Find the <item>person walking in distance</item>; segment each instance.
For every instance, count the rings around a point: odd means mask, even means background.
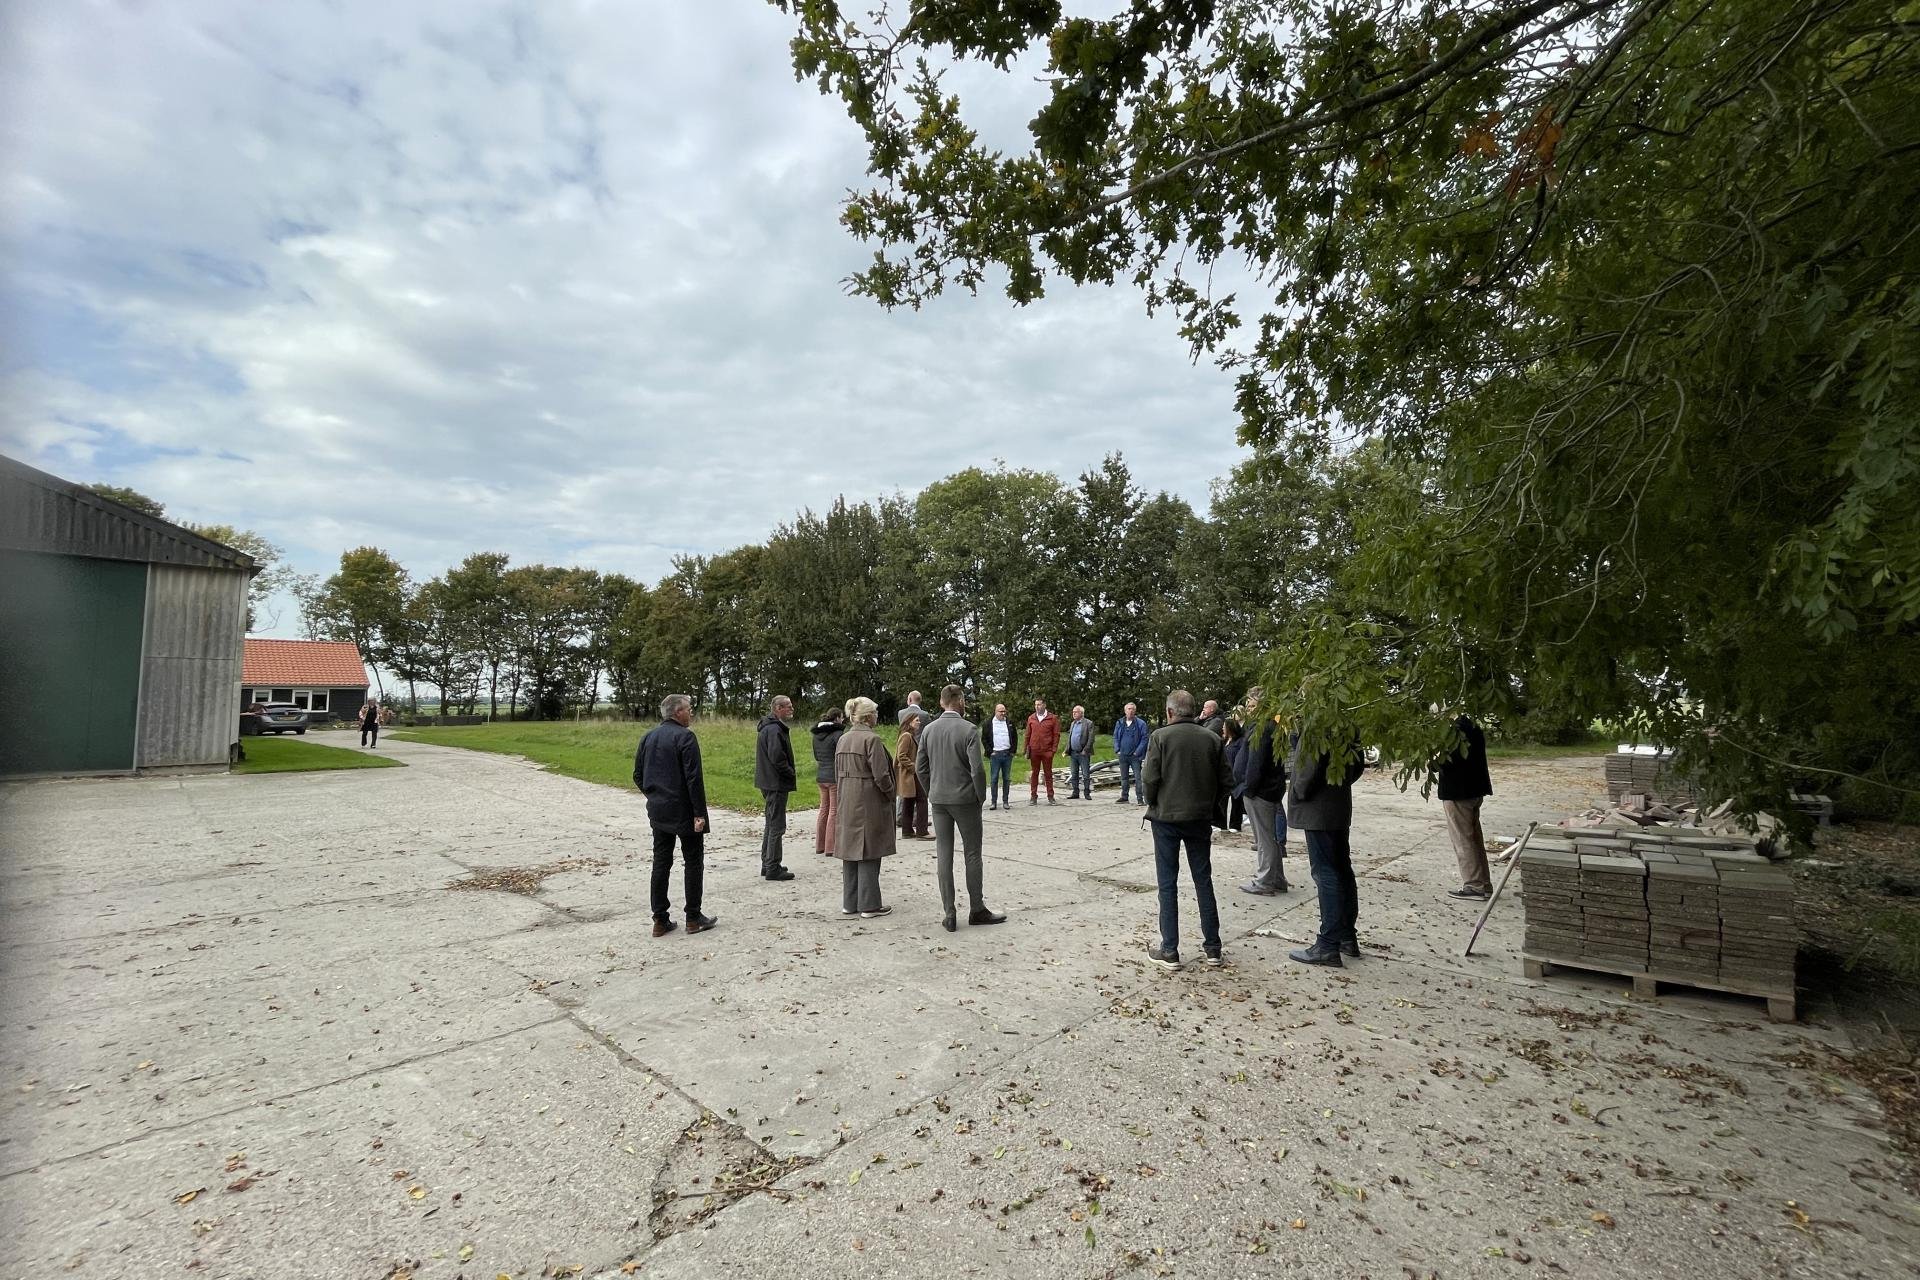
[[[362,747],[377,746],[381,722],[380,717],[381,707],[377,700],[369,699],[364,703],[359,716],[359,723]]]
[[[893,800],[896,779],[893,760],[874,729],[878,712],[874,700],[856,696],[845,706],[849,726],[836,747],[835,770],[838,795],[838,825],[834,854],[843,863],[843,917],[873,918],[886,915],[893,909],[883,904],[879,884],[881,860],[896,853]]]
[[[987,796],[987,778],[983,763],[979,729],[963,718],[964,700],[962,687],[949,684],[940,693],[942,712],[921,734],[915,761],[917,780],[930,803],[936,847],[938,884],[943,908],[942,928],[951,933],[957,930],[953,859],[956,830],[963,844],[966,885],[970,904],[969,926],[1002,924],[1006,917],[988,909],[984,901],[981,808]]]
[[[1361,954],[1357,944],[1357,883],[1352,863],[1350,834],[1353,806],[1352,785],[1365,764],[1360,742],[1353,738],[1337,749],[1340,778],[1335,782],[1336,756],[1330,751],[1303,759],[1304,739],[1293,747],[1288,793],[1290,825],[1303,831],[1312,875],[1319,896],[1320,928],[1312,946],[1288,952],[1291,959],[1304,964],[1343,967],[1342,956],[1357,958]]]
[[[662,723],[648,733],[637,747],[633,777],[636,786],[645,794],[652,836],[651,899],[654,938],[662,937],[677,927],[670,915],[669,889],[675,841],[679,841],[683,865],[684,909],[689,935],[715,927],[718,918],[702,913],[704,837],[709,825],[700,746],[692,728],[691,698],[674,693],[663,700],[660,709]]]
[[[1123,716],[1116,724],[1113,731],[1114,745],[1121,775],[1121,792],[1116,804],[1145,803],[1144,788],[1139,785],[1139,775],[1148,747],[1149,729],[1145,721],[1137,716],[1137,704],[1130,702],[1124,705]]]
[[[1026,724],[1026,753],[1030,766],[1030,805],[1036,805],[1043,775],[1049,804],[1056,804],[1052,771],[1052,762],[1060,743],[1060,729],[1058,719],[1048,709],[1044,699],[1035,698],[1033,712]]]
[[[790,739],[789,724],[794,712],[792,701],[788,696],[780,695],[772,699],[769,714],[759,721],[753,781],[763,796],[763,829],[761,845],[761,875],[768,880],[783,881],[794,879],[794,873],[784,867],[784,839],[788,798],[797,789],[797,772]]]
[[[1018,730],[1010,719],[1006,705],[996,704],[993,718],[982,732],[982,746],[989,758],[989,810],[995,810],[1010,806],[1011,761],[1018,746]]]
[[[928,800],[915,771],[915,759],[921,733],[930,720],[922,715],[909,715],[901,724],[896,742],[896,795],[899,801],[900,836],[910,839],[931,839],[928,830]]]
[[[1210,857],[1212,828],[1224,819],[1231,785],[1220,735],[1195,723],[1195,700],[1187,690],[1175,690],[1167,696],[1167,723],[1151,734],[1142,776],[1148,819],[1153,833],[1159,901],[1160,945],[1147,949],[1149,961],[1168,970],[1180,969],[1177,888],[1181,849],[1184,845],[1200,917],[1204,962],[1215,967],[1224,964],[1217,906],[1212,882]]]
[[[1484,799],[1492,793],[1484,732],[1472,718],[1461,712],[1452,723],[1462,743],[1437,766],[1437,787],[1461,878],[1460,886],[1447,892],[1451,897],[1472,900],[1489,899],[1492,887],[1480,812]]]
[[[836,820],[837,787],[834,775],[834,751],[844,731],[844,711],[836,706],[827,710],[812,730],[813,752],[816,768],[816,779],[821,797],[816,819],[815,850],[818,854],[830,854],[833,848]]]
[[[1066,745],[1070,762],[1070,799],[1092,799],[1091,765],[1096,745],[1097,735],[1093,722],[1085,718],[1085,707],[1076,705],[1072,710],[1066,734]]]

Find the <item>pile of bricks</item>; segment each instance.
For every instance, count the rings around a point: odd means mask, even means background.
[[[1751,839],[1679,829],[1579,830],[1544,828],[1536,831],[1520,858],[1525,913],[1524,954],[1530,975],[1540,976],[1548,963],[1628,975],[1644,994],[1652,994],[1660,981],[1766,997],[1772,1014],[1791,1020],[1798,935],[1791,874],[1762,858]]]
[[[1617,805],[1627,796],[1641,796],[1652,802],[1674,805],[1696,804],[1698,796],[1693,784],[1673,770],[1671,753],[1652,754],[1640,751],[1615,751],[1605,758],[1604,775],[1610,801]]]

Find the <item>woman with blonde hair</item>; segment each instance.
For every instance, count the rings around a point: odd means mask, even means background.
[[[873,918],[888,914],[892,909],[882,904],[879,885],[880,859],[896,853],[893,802],[896,786],[894,761],[875,731],[877,704],[867,697],[854,697],[845,705],[848,727],[836,746],[834,761],[838,807],[835,846],[831,854],[843,861],[843,916]]]

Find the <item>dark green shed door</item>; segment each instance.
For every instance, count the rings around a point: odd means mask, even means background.
[[[125,770],[134,767],[147,571],[145,564],[0,550],[0,774]]]

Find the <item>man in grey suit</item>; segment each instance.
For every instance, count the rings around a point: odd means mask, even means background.
[[[920,691],[916,690],[908,693],[905,706],[898,712],[897,722],[900,726],[904,726],[910,716],[917,716],[922,718],[923,722],[931,718],[929,713],[921,706],[922,696]]]
[[[922,789],[929,799],[936,843],[938,883],[944,909],[943,928],[951,933],[957,930],[953,862],[955,831],[958,827],[964,848],[966,884],[970,902],[969,925],[1001,924],[1007,917],[989,910],[984,903],[981,808],[988,791],[978,728],[963,718],[964,700],[961,686],[949,684],[941,692],[942,713],[922,730],[914,767]]]

